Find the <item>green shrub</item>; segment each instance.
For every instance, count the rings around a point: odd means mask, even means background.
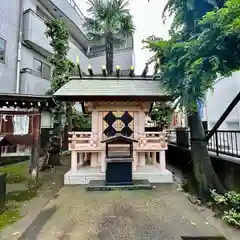
[[[232,209],[228,211],[224,211],[224,214],[222,218],[224,220],[230,224],[237,227],[240,227],[240,212],[235,211],[237,210]]]
[[[21,183],[27,180],[28,174],[28,161],[23,162],[14,164],[7,165],[2,167],[0,167],[0,173],[6,173],[7,175],[7,182],[8,184]]]
[[[211,196],[221,213],[222,217],[222,219],[229,223],[229,224],[233,225],[237,227],[240,227],[240,193],[238,193],[234,191],[230,191],[222,195],[219,194],[214,190],[211,191]]]

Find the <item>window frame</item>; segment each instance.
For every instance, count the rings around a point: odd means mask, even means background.
[[[43,61],[39,60],[39,59],[34,57],[34,65],[33,63],[34,67],[34,71],[38,73],[42,76],[46,78],[51,78],[51,65],[48,64]],[[49,76],[47,76],[45,75],[43,70],[43,66],[47,66],[49,69]],[[39,62],[41,65],[41,71],[38,71],[35,66],[35,62]]]
[[[3,59],[4,60],[0,59],[0,63],[1,63],[5,64],[6,62],[6,48],[7,42],[4,38],[0,37],[0,40],[3,40],[4,46],[3,50],[4,49]]]

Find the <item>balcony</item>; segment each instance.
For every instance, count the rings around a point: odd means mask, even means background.
[[[122,70],[120,71],[129,70],[130,66],[134,65],[134,56],[133,49],[125,49],[121,50],[115,50],[114,54],[113,65],[113,69],[115,69],[118,64]],[[105,51],[102,52],[102,53],[97,56],[90,58],[90,63],[95,74],[99,74],[101,71],[101,67],[103,64],[104,66],[106,61],[105,56]]]
[[[45,36],[46,27],[43,19],[30,9],[24,12],[23,23],[23,40],[33,47],[35,50],[41,53],[46,56],[52,53],[52,48],[49,44],[49,39]]]
[[[96,47],[92,47],[90,50],[90,54],[89,52],[88,56],[90,58],[101,56],[105,54],[105,47],[103,41],[101,41],[100,45],[99,45],[96,43],[93,45]],[[133,37],[129,37],[129,38],[123,41],[123,43],[117,44],[114,46],[114,50],[115,52],[120,51],[133,50]],[[99,46],[96,46],[94,45],[98,45]]]
[[[26,68],[21,70],[21,80],[20,89],[20,93],[25,94],[42,95],[46,94],[47,91],[50,87],[50,80],[47,79],[42,76],[38,73],[30,69]]]
[[[39,0],[48,10],[53,16],[57,18],[61,18],[65,23],[69,30],[72,36],[86,49],[87,49],[89,41],[86,37],[86,31],[83,26],[84,20],[84,16],[76,4],[75,1],[71,0]]]

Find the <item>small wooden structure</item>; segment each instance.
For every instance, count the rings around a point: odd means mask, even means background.
[[[87,132],[69,132],[69,149],[71,152],[71,170],[64,175],[64,184],[88,184],[90,180],[105,180],[108,163],[112,161],[105,155],[110,153],[110,144],[106,154],[106,141],[107,141],[118,134],[125,136],[124,141],[128,138],[136,139],[132,143],[132,175],[133,179],[147,179],[151,182],[172,182],[172,174],[166,169],[165,156],[165,152],[167,148],[167,140],[165,132],[145,132],[145,119],[147,115],[151,110],[154,101],[171,101],[172,97],[164,89],[160,82],[145,74],[141,76],[135,76],[131,67],[128,75],[123,76],[117,68],[116,75],[108,76],[103,68],[103,75],[94,75],[91,69],[89,72],[90,76],[77,76],[71,77],[69,82],[67,83],[54,93],[55,96],[66,101],[81,103],[83,111],[92,115],[92,124],[91,131]],[[111,144],[111,152],[126,152],[126,142],[123,144]],[[157,161],[157,155],[159,155],[159,161]]]
[[[45,96],[28,95],[20,94],[6,94],[2,93],[4,94],[0,94],[0,134],[5,136],[11,145],[15,146],[19,145],[23,145],[31,147],[31,153],[32,159],[30,168],[36,168],[38,164],[39,150],[40,145],[41,117],[41,111],[44,109],[51,109],[54,105],[53,101],[51,96]],[[20,124],[27,125],[27,131],[22,133],[21,132],[17,132],[13,129],[22,125]],[[19,119],[19,116],[25,116],[26,118]]]
[[[132,138],[127,137],[121,134],[117,134],[114,136],[106,139],[100,142],[105,143],[106,143],[106,160],[105,158],[106,164],[106,185],[129,185],[133,184],[132,173],[133,152],[133,142],[138,142],[138,141]]]

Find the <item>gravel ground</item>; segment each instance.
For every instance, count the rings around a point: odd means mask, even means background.
[[[175,185],[166,185],[162,184],[156,186],[155,190],[135,191],[121,191],[99,192],[86,192],[84,186],[65,186],[60,193],[58,197],[52,200],[43,210],[33,223],[22,235],[18,240],[51,240],[55,239],[64,240],[127,240],[174,240],[181,239],[181,236],[195,236],[220,235],[216,230],[196,208],[188,200],[184,193],[177,191]]]

